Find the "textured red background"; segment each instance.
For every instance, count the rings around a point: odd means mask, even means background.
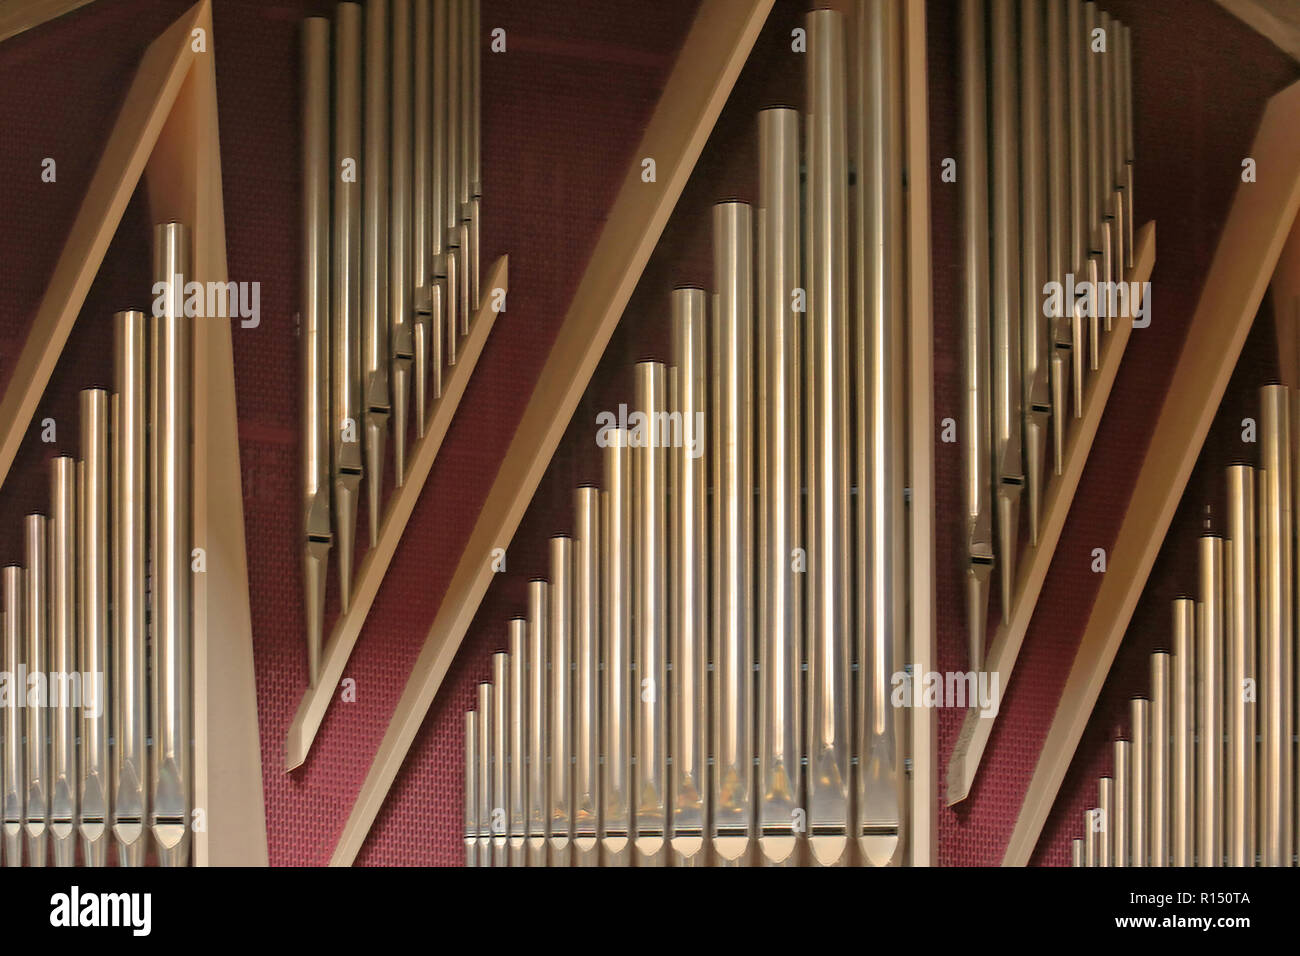
[[[282,740],[306,684],[298,571],[296,426],[298,199],[298,21],[330,4],[214,0],[215,38],[230,276],[262,283],[262,327],[234,333],[260,723],[271,862],[318,865],[329,856],[563,314],[694,10],[694,1],[483,2],[483,26],[508,30],[508,53],[483,56],[484,261],[511,254],[509,310],[497,323],[346,672],[358,682],[358,703],[332,706],[305,767],[283,774]],[[1256,124],[1267,96],[1297,77],[1297,65],[1207,0],[1113,1],[1107,7],[1134,30],[1139,217],[1160,222],[1153,325],[1135,332],[972,796],[962,807],[940,810],[940,863],[995,864],[1010,831],[1097,586],[1086,559],[1093,547],[1110,547]],[[493,585],[357,862],[372,864],[460,863],[461,716],[505,636],[505,620],[522,610],[526,580],[546,571],[546,538],[570,528],[573,485],[597,477],[588,428],[595,411],[628,394],[625,370],[640,357],[664,358],[668,290],[678,283],[709,281],[709,205],[723,198],[753,198],[755,110],[766,105],[802,105],[801,70],[785,40],[807,4],[780,1],[557,455],[509,552],[509,572]],[[189,5],[183,0],[117,0],[98,3],[0,45],[0,373],[6,381],[144,46]],[[1146,683],[1145,651],[1167,633],[1167,598],[1189,579],[1185,547],[1233,437],[1215,426],[1215,467],[1199,469],[1139,612],[1082,746],[1039,849],[1038,863],[1068,862],[1068,840],[1104,766],[1123,699]],[[937,178],[939,158],[957,155],[955,4],[929,0],[936,416],[956,415],[959,395],[958,193]],[[108,318],[114,309],[141,304],[148,281],[148,212],[140,194],[133,200],[37,415],[57,418],[63,453],[76,453],[76,389],[110,380]],[[958,450],[936,443],[940,668],[965,667],[959,583],[961,540]],[[21,560],[20,517],[45,506],[48,447],[29,439],[18,456],[0,504],[0,562]],[[1262,322],[1229,393],[1229,422],[1270,368],[1267,324]],[[962,715],[940,712],[942,768]],[[40,183],[40,161],[50,155],[58,162],[58,183]]]

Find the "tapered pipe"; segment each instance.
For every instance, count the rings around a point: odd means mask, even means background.
[[[1200,599],[1197,603],[1196,652],[1196,807],[1197,813],[1196,866],[1222,866],[1223,854],[1223,538],[1204,534],[1200,541]]]
[[[448,303],[447,268],[444,254],[447,192],[445,179],[447,128],[447,77],[445,67],[447,44],[447,0],[429,0],[432,4],[431,68],[428,220],[429,226],[427,253],[430,261],[429,394],[435,400],[441,396],[444,359],[444,341]]]
[[[329,56],[329,20],[315,17],[304,20],[302,39],[302,172],[303,198],[300,350],[302,355],[301,394],[303,521],[304,548],[303,579],[309,683],[316,686],[323,640],[324,606],[330,544],[330,398],[329,339],[330,253]]]
[[[844,24],[840,12],[818,9],[807,14],[808,58],[808,263],[807,274],[809,345],[805,355],[810,427],[807,437],[808,671],[808,842],[812,860],[819,865],[836,865],[845,861],[848,842],[851,755],[850,688],[849,681],[851,650],[848,605],[851,583],[848,533],[849,511],[848,396],[849,390],[848,235]],[[714,593],[728,590],[721,582]]]
[[[1131,802],[1132,782],[1132,762],[1133,746],[1130,740],[1116,739],[1113,745],[1113,806],[1108,819],[1111,853],[1109,866],[1128,867],[1130,862],[1130,815],[1134,809]]]
[[[993,411],[997,492],[998,547],[1001,558],[1002,605],[1006,616],[1011,612],[1018,542],[1020,497],[1025,479],[1021,446],[1022,398],[1020,307],[1020,191],[1017,146],[1017,87],[1014,0],[991,0],[990,32],[991,78],[991,181],[993,364]]]
[[[460,126],[458,139],[459,155],[458,161],[460,214],[463,229],[461,246],[464,271],[462,287],[465,293],[463,323],[467,323],[470,312],[478,308],[478,262],[477,241],[479,233],[478,208],[472,182],[473,174],[475,129],[478,106],[476,92],[475,60],[478,46],[475,30],[476,6],[474,0],[452,0],[460,4]]]
[[[389,0],[391,7],[390,87],[388,107],[391,119],[388,157],[391,189],[388,206],[387,310],[390,371],[389,383],[396,486],[402,486],[405,475],[405,456],[414,354],[414,320],[412,250],[413,209],[412,138],[412,117],[411,0]]]
[[[1255,855],[1256,787],[1256,693],[1256,572],[1255,469],[1248,465],[1232,465],[1227,468],[1227,484],[1229,557],[1225,571],[1226,591],[1230,598],[1226,627],[1227,652],[1224,709],[1227,737],[1225,765],[1226,847],[1228,866],[1254,866]]]
[[[466,854],[465,861],[466,867],[474,867],[478,865],[477,843],[478,839],[478,817],[477,794],[478,781],[477,726],[477,715],[475,711],[466,711],[465,717],[464,809],[465,813],[464,841]]]
[[[469,257],[471,306],[476,312],[481,305],[480,199],[482,191],[481,152],[482,107],[481,80],[482,73],[481,66],[482,34],[481,21],[481,0],[470,0],[470,70],[472,78],[470,113],[471,123],[469,173],[471,202],[470,225],[470,253]]]
[[[1196,666],[1194,652],[1196,628],[1195,601],[1181,597],[1173,602],[1172,635],[1173,654],[1171,664],[1173,669],[1172,696],[1170,783],[1169,799],[1172,864],[1178,867],[1194,866],[1196,809],[1195,804],[1195,682]]]
[[[1107,265],[1105,272],[1107,281],[1117,278],[1114,267],[1123,260],[1116,254],[1120,229],[1117,206],[1118,196],[1112,168],[1113,142],[1115,131],[1113,118],[1114,108],[1113,93],[1114,33],[1112,17],[1099,7],[1097,25],[1102,34],[1101,40],[1094,43],[1093,58],[1095,62],[1097,81],[1093,103],[1096,109],[1098,138],[1095,144],[1094,159],[1100,192],[1101,212],[1104,230],[1102,242],[1103,260]],[[1107,308],[1104,323],[1107,332],[1111,331],[1114,317]],[[1105,45],[1097,49],[1097,42]]]
[[[1072,272],[1071,243],[1069,160],[1070,130],[1068,112],[1067,5],[1073,5],[1073,0],[1046,0],[1047,66],[1046,79],[1047,145],[1047,279],[1065,283],[1067,273]],[[1070,385],[1073,342],[1070,311],[1064,308],[1051,322],[1051,388],[1053,452],[1054,471],[1058,476],[1063,472],[1068,400]],[[1036,295],[1034,300],[1042,304],[1041,295]]]
[[[1285,385],[1266,385],[1260,389],[1260,578],[1261,582],[1259,687],[1262,706],[1260,721],[1259,811],[1261,864],[1267,866],[1291,865],[1292,712],[1292,510],[1290,394]]]
[[[510,766],[509,761],[509,720],[510,716],[509,683],[510,660],[507,654],[498,652],[491,657],[493,692],[492,729],[492,764],[493,768],[491,809],[492,813],[492,866],[503,867],[508,865],[508,830],[505,824],[509,811]]]
[[[576,665],[574,673],[574,741],[573,828],[574,862],[576,866],[593,866],[599,863],[598,829],[600,814],[600,650],[601,588],[600,491],[594,487],[585,486],[575,489],[575,533],[573,545],[573,628]]]
[[[1127,240],[1132,228],[1128,221],[1132,217],[1127,193],[1124,97],[1125,38],[1128,31],[1118,19],[1111,19],[1107,40],[1106,64],[1109,76],[1108,117],[1108,138],[1107,173],[1111,184],[1115,211],[1115,223],[1113,236],[1116,281],[1122,280],[1128,259]]]
[[[1085,156],[1088,197],[1089,282],[1109,282],[1109,233],[1106,221],[1108,192],[1105,183],[1103,156],[1102,65],[1104,53],[1100,52],[1097,31],[1101,29],[1097,4],[1091,2],[1084,4],[1084,27],[1083,38],[1085,123],[1086,127]],[[1092,296],[1088,317],[1089,349],[1092,371],[1099,369],[1102,319],[1098,296]]]
[[[719,435],[713,454],[717,538],[713,566],[720,602],[714,617],[714,689],[716,705],[714,725],[713,851],[719,866],[747,862],[753,826],[753,671],[754,653],[752,609],[753,461],[752,355],[753,351],[751,212],[747,203],[728,202],[715,205],[713,216],[714,282],[714,332],[710,351],[714,376],[713,414]]]
[[[412,191],[411,284],[414,289],[412,338],[414,355],[412,370],[415,398],[413,415],[417,437],[423,438],[428,406],[428,384],[430,337],[435,320],[431,318],[432,306],[430,237],[432,230],[430,192],[432,184],[431,145],[432,141],[431,116],[432,73],[434,65],[431,55],[432,33],[430,15],[431,0],[412,0]]]
[[[75,527],[75,460],[62,455],[51,461],[50,507],[49,588],[50,663],[52,671],[66,677],[56,697],[51,693],[52,721],[52,766],[50,824],[55,866],[72,866],[75,858],[78,789],[76,739],[78,727],[76,704],[69,675],[79,674],[76,634]]]
[[[1090,250],[1088,188],[1085,154],[1087,132],[1083,110],[1085,91],[1085,51],[1081,4],[1067,0],[1065,59],[1066,68],[1069,210],[1070,233],[1068,267],[1077,276],[1087,276]],[[1085,367],[1088,355],[1083,313],[1077,306],[1071,307],[1067,304],[1071,329],[1073,405],[1075,419],[1081,418],[1085,381]],[[1090,367],[1097,368],[1097,362],[1095,354]]]
[[[362,167],[364,200],[361,323],[361,374],[363,411],[365,415],[365,470],[371,547],[378,541],[384,458],[391,407],[389,373],[390,352],[389,189],[389,57],[387,0],[370,0],[365,9],[365,64],[364,160]]]
[[[792,290],[801,287],[800,248],[799,116],[794,109],[767,109],[759,112],[760,199],[758,213],[758,358],[761,378],[758,390],[759,484],[759,635],[760,649],[757,842],[765,865],[797,864],[802,833],[795,827],[796,813],[802,806],[802,757],[801,672],[803,653],[796,595],[800,581],[791,567],[791,551],[800,540],[799,369],[799,313],[792,309]],[[678,361],[690,349],[678,314]],[[702,481],[703,473],[687,455],[677,459]],[[692,507],[701,511],[703,498],[693,499]],[[692,538],[692,549],[701,548],[703,539]],[[701,605],[694,595],[688,599],[693,609]],[[703,301],[698,318],[702,336]],[[693,366],[690,375],[703,371],[700,365]],[[702,397],[704,387],[702,379],[697,388]],[[691,584],[679,579],[679,589]]]
[[[509,848],[509,866],[516,867],[527,865],[527,851],[529,824],[528,811],[528,774],[527,763],[529,698],[527,620],[515,617],[508,623],[509,683],[509,761],[507,769],[509,776],[508,838]]]
[[[1123,55],[1121,63],[1122,79],[1123,123],[1125,166],[1124,176],[1128,214],[1126,222],[1128,230],[1125,243],[1126,258],[1125,269],[1133,269],[1135,221],[1134,168],[1135,156],[1133,130],[1132,81],[1132,38],[1131,27],[1125,26],[1123,30]]]
[[[1046,41],[1041,2],[1020,3],[1019,44],[1021,245],[1019,315],[1022,344],[1022,405],[1024,420],[1025,461],[1030,543],[1037,546],[1042,496],[1045,487],[1051,406],[1049,372],[1053,333],[1043,308],[1041,291],[1048,276],[1047,161],[1045,137],[1045,76],[1043,56]]]
[[[81,461],[78,466],[81,483],[79,515],[80,538],[78,571],[80,626],[79,658],[83,677],[80,740],[80,770],[79,829],[82,834],[83,865],[102,866],[107,865],[110,825],[111,769],[109,747],[112,711],[108,696],[110,667],[109,618],[109,395],[105,389],[87,389],[80,392]]]
[[[1172,657],[1166,652],[1155,652],[1151,658],[1151,685],[1149,757],[1149,866],[1166,867],[1169,861],[1170,806],[1169,801],[1170,757],[1169,739],[1170,723],[1170,685]]]
[[[446,353],[449,366],[456,363],[461,325],[460,310],[462,286],[466,273],[461,244],[460,149],[461,109],[461,66],[462,44],[461,0],[445,0],[446,16],[446,43],[443,60],[445,119],[443,147],[444,242],[444,260],[446,273]]]
[[[1100,867],[1110,867],[1115,865],[1114,856],[1116,833],[1114,798],[1115,788],[1115,780],[1110,777],[1101,777],[1098,782],[1098,805],[1096,809],[1100,822],[1096,865]]]
[[[479,769],[477,782],[478,804],[478,867],[488,867],[493,865],[492,848],[493,824],[492,804],[493,784],[493,686],[489,681],[478,685],[478,753]]]
[[[627,428],[613,428],[608,431],[604,448],[604,490],[601,494],[601,525],[604,544],[604,563],[602,605],[602,658],[604,663],[601,724],[602,765],[600,839],[604,866],[625,866],[630,863],[631,751],[631,678],[631,524],[630,467]]]
[[[1130,836],[1129,845],[1132,867],[1146,867],[1149,853],[1150,785],[1149,735],[1150,713],[1150,702],[1144,698],[1133,698],[1130,705],[1130,735],[1132,740],[1129,807],[1130,813]]]
[[[29,866],[45,866],[47,862],[50,802],[50,708],[29,706],[26,710],[26,759],[27,783],[25,806],[25,827],[27,838],[27,861]],[[25,615],[26,663],[30,673],[49,673],[47,570],[48,566],[48,535],[47,520],[43,515],[31,514],[25,517]],[[138,827],[135,838],[140,843]]]
[[[574,617],[573,540],[565,535],[551,538],[550,558],[551,578],[549,707],[550,866],[571,866],[573,825],[573,677]]]
[[[707,295],[702,289],[680,288],[672,293],[673,351],[678,384],[674,411],[680,414],[684,441],[668,452],[674,463],[669,567],[672,575],[670,637],[673,672],[670,716],[672,767],[670,834],[674,865],[698,865],[707,858],[705,827],[709,799],[707,686],[709,653],[707,541],[708,481],[704,426],[708,401],[708,370],[705,347]]]
[[[1084,855],[1084,840],[1077,838],[1071,840],[1071,866],[1075,868],[1085,866]]]
[[[25,761],[23,718],[18,707],[8,702],[0,711],[0,739],[3,743],[3,762],[0,766],[0,827],[3,831],[3,843],[5,866],[16,867],[22,865],[25,810],[25,791],[27,784]],[[6,566],[0,573],[0,595],[3,599],[3,612],[0,616],[0,670],[7,674],[11,683],[24,666],[25,646],[24,572],[22,566]],[[25,694],[27,688],[18,687],[10,689],[10,694]]]
[[[528,762],[527,866],[546,866],[548,862],[549,820],[548,709],[547,705],[548,689],[549,622],[550,587],[546,580],[533,580],[528,583],[526,652],[527,660],[527,702],[525,714]]]
[[[151,825],[160,865],[188,864],[192,782],[190,743],[192,737],[190,511],[192,488],[190,461],[192,328],[182,309],[182,278],[189,273],[190,253],[188,228],[178,223],[166,223],[155,230],[154,271],[156,282],[170,276],[172,283],[160,314],[153,316],[151,351],[152,380],[150,433],[152,558],[151,581],[152,773]]]
[[[330,343],[330,424],[331,431],[334,528],[339,578],[340,609],[343,613],[349,609],[359,492],[362,474],[361,313],[362,188],[358,171],[361,159],[361,7],[355,3],[340,3],[336,9],[334,40],[334,123],[332,275]]]
[[[668,725],[666,548],[667,542],[666,444],[674,441],[670,431],[658,426],[666,409],[664,366],[656,362],[640,362],[635,369],[635,405],[645,418],[632,432],[634,579],[634,651],[639,692],[634,724],[634,845],[637,866],[666,864],[667,765]]]
[[[120,866],[143,866],[147,847],[145,836],[148,800],[145,780],[148,776],[148,654],[146,586],[147,548],[147,481],[146,318],[140,311],[125,311],[114,314],[114,394],[111,399],[112,435],[112,619],[113,669],[112,673],[113,725],[115,734],[112,813]],[[29,527],[29,549],[33,534],[40,534]],[[40,591],[44,593],[43,573]]]
[[[985,0],[961,0],[961,42],[962,152],[962,223],[964,274],[964,329],[963,352],[964,402],[962,415],[967,554],[966,579],[966,615],[969,667],[977,671],[983,664],[989,583],[994,561],[991,464],[993,460],[991,427],[991,361],[989,296],[988,203],[985,43]]]
[[[858,756],[855,833],[862,861],[881,867],[894,860],[901,846],[903,785],[901,724],[890,701],[894,668],[906,655],[905,424],[904,372],[906,348],[903,301],[903,259],[901,6],[888,0],[866,0],[858,6],[855,49],[857,187],[854,194],[855,242],[854,353],[856,388],[855,482],[859,491],[856,517],[857,677],[857,726]]]

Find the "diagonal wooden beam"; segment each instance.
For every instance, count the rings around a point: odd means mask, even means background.
[[[1298,82],[1271,97],[1249,155],[1257,161],[1258,182],[1239,184],[1178,361],[1082,639],[1003,859],[1003,865],[1026,865],[1036,845],[1188,481],[1241,350],[1300,207],[1300,86]]]
[[[0,0],[0,43],[46,22],[63,16],[93,1],[91,0]]]
[[[562,325],[454,573],[446,593],[333,854],[331,865],[350,865],[358,853],[491,581],[491,549],[508,546],[577,406],[771,8],[771,0],[704,0],[686,39],[637,150]],[[655,159],[657,182],[642,182],[642,158]]]

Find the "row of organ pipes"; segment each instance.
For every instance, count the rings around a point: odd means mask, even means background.
[[[666,439],[635,413],[605,434],[601,485],[576,488],[574,534],[551,539],[549,579],[531,582],[526,615],[509,623],[507,650],[492,657],[492,671],[465,723],[465,857],[467,865],[883,865],[907,862],[906,710],[890,706],[891,677],[908,662],[906,449],[903,140],[900,4],[866,0],[851,20],[835,10],[807,14],[807,113],[775,107],[759,112],[759,203],[723,202],[713,207],[713,289],[677,288],[671,297],[672,361],[636,364],[633,408],[677,431]],[[806,313],[791,293],[806,288]]]
[[[961,149],[958,179],[962,193],[964,297],[963,373],[965,402],[962,414],[967,547],[966,590],[970,667],[976,671],[983,665],[990,581],[997,565],[1003,618],[1012,610],[1023,493],[1030,543],[1037,545],[1050,455],[1055,475],[1062,471],[1071,414],[1081,418],[1090,373],[1097,371],[1114,318],[1105,296],[1078,299],[1059,316],[1050,315],[1043,292],[1046,282],[1121,282],[1132,261],[1134,239],[1131,38],[1129,29],[1090,1],[1058,0],[959,0]]]
[[[50,460],[49,512],[27,514],[22,531],[25,561],[0,569],[0,668],[9,678],[7,706],[0,707],[0,788],[5,865],[107,866],[113,844],[118,865],[188,865],[194,816],[191,538],[192,318],[186,315],[183,291],[191,257],[189,230],[174,221],[154,230],[154,281],[169,283],[150,314],[126,310],[113,315],[114,368],[112,389],[93,387],[80,392],[80,458],[62,454]]]
[[[480,106],[480,0],[368,0],[367,4],[339,3],[333,19],[307,18],[302,33],[303,226],[300,333],[302,360],[302,465],[305,599],[309,680],[315,687],[320,666],[329,553],[336,550],[341,611],[350,608],[357,514],[362,480],[366,483],[371,546],[379,534],[385,456],[391,424],[395,484],[405,481],[408,432],[423,438],[432,404],[441,397],[443,369],[456,364],[458,348],[479,305]]]
[[[1150,695],[1133,699],[1127,736],[1114,740],[1113,773],[1099,780],[1097,805],[1084,811],[1084,837],[1072,841],[1072,863],[1079,866],[1294,866],[1300,807],[1295,768],[1296,616],[1294,601],[1300,590],[1294,515],[1300,512],[1300,484],[1293,475],[1300,464],[1300,395],[1276,383],[1260,388],[1258,464],[1230,464],[1226,471],[1227,509],[1220,533],[1206,529],[1197,542],[1198,578],[1195,596],[1174,599],[1169,646],[1150,655]]]

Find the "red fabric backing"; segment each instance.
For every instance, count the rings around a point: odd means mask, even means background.
[[[304,768],[283,774],[283,738],[305,687],[297,510],[298,21],[330,3],[217,0],[214,14],[230,277],[262,283],[262,325],[233,333],[270,859],[276,864],[321,864],[330,854],[586,262],[619,182],[687,29],[695,3],[579,0],[525,4],[483,0],[483,26],[507,28],[508,54],[483,56],[484,261],[511,254],[509,309],[498,321],[346,672],[358,685],[358,703],[333,705]],[[1085,559],[1093,546],[1109,547],[1178,350],[1264,100],[1298,75],[1296,65],[1207,0],[1176,3],[1114,0],[1107,7],[1134,26],[1139,216],[1160,222],[1154,325],[1135,333],[974,792],[964,805],[940,812],[940,863],[995,864],[1015,817],[1097,586]],[[571,528],[571,488],[598,475],[588,429],[595,413],[630,393],[625,370],[640,357],[666,357],[667,293],[676,283],[709,281],[709,204],[723,198],[754,198],[756,108],[802,104],[802,65],[789,52],[788,37],[806,4],[780,0],[561,447],[509,551],[509,572],[494,582],[359,859],[364,864],[459,864],[462,715],[505,637],[505,621],[523,608],[526,580],[546,572],[546,538]],[[0,222],[0,372],[6,381],[143,49],[189,5],[185,0],[119,0],[96,4],[0,45]],[[929,0],[936,416],[956,415],[959,393],[958,192],[937,176],[940,157],[957,155],[955,5]],[[142,194],[134,197],[37,416],[59,421],[59,451],[76,454],[76,388],[110,381],[107,317],[117,308],[147,304],[150,222]],[[936,443],[940,668],[965,668],[960,596],[959,451]],[[33,432],[16,460],[0,504],[0,561],[21,561],[20,515],[46,505],[48,454]],[[1112,679],[1040,848],[1039,862],[1062,863],[1083,801],[1095,788],[1097,738],[1105,740]],[[961,714],[940,712],[941,768],[945,767]],[[40,183],[40,160],[58,160],[58,184]],[[1160,636],[1168,627],[1158,615],[1149,630]]]

